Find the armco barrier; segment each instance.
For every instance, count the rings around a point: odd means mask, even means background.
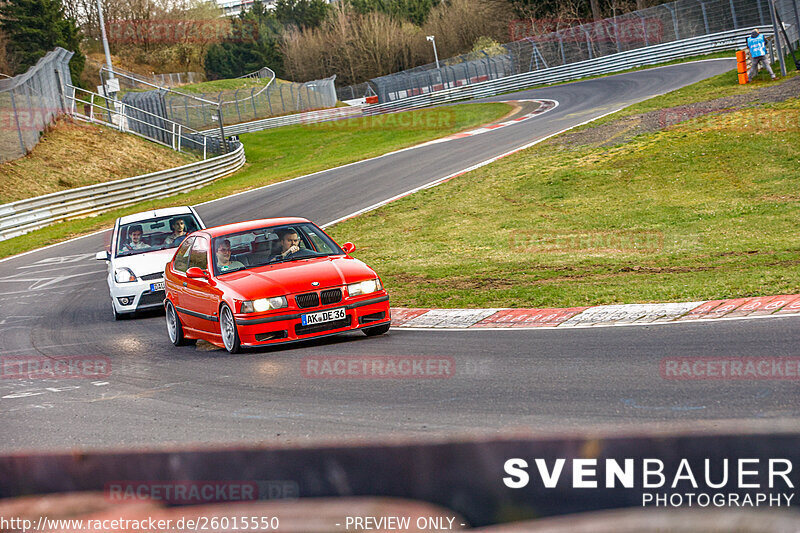
[[[358,117],[362,115],[362,108],[357,106],[349,107],[334,108],[280,116],[232,125],[224,127],[225,135],[239,135],[245,133],[250,133],[283,126],[301,124],[310,124],[327,121]],[[211,136],[219,136],[219,130],[215,129],[210,129],[200,132]]]
[[[83,187],[0,205],[0,240],[11,238],[59,221],[95,214],[115,208],[133,204],[145,200],[165,197],[196,188],[238,170],[245,164],[244,148],[240,143],[235,150],[227,154],[182,166],[139,176]]]
[[[612,73],[634,68],[708,53],[741,48],[749,31],[740,29],[697,37],[628,51],[570,64],[515,75],[488,81],[427,93],[364,108],[364,115],[378,114],[424,107],[462,100],[468,100],[493,96],[507,92],[515,91],[538,85],[544,85],[573,80],[589,76]],[[771,35],[772,31],[770,26],[761,26],[760,31],[766,35]]]
[[[0,456],[0,498],[64,492],[104,491],[109,483],[168,486],[205,482],[246,484],[272,479],[293,485],[292,498],[383,496],[424,501],[447,508],[463,516],[474,527],[509,521],[625,507],[642,507],[647,495],[683,495],[683,508],[687,508],[686,493],[732,494],[738,498],[754,493],[795,493],[800,462],[800,433],[770,421],[751,425],[752,430],[743,430],[741,422],[716,420],[711,424],[663,424],[658,428],[639,427],[628,434],[610,428],[557,434],[518,433],[505,437],[424,440],[407,438],[321,445],[309,444],[293,447],[282,444],[181,449],[169,447],[158,450],[124,451],[72,451],[60,453],[22,453]],[[526,460],[531,482],[521,488],[511,488],[504,483],[506,461],[515,458]],[[622,467],[629,460],[633,470],[627,487],[617,479],[608,487],[607,459]],[[555,486],[547,489],[537,469],[537,458],[556,479]],[[582,478],[596,481],[597,487],[573,487],[578,468],[583,470]],[[657,476],[644,476],[643,470],[663,471],[664,478],[660,484]],[[787,462],[795,466],[786,479],[770,472],[786,472]],[[672,484],[677,472],[684,475],[675,489]],[[697,489],[687,480],[687,471],[693,473]],[[556,477],[556,461],[565,462]],[[645,485],[644,480],[657,483]]]

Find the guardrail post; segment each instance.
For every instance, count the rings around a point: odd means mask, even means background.
[[[21,132],[21,127],[19,122],[19,118],[15,101],[13,88],[9,93],[11,98],[12,108],[14,114],[15,120],[17,127],[18,137],[22,153],[27,155],[27,152]]]
[[[208,138],[205,134],[203,137],[203,160],[207,159],[207,142]]]
[[[177,126],[178,131],[177,144],[177,151],[180,152],[181,150],[181,141],[182,131],[182,127],[179,123]]]
[[[676,14],[675,7],[668,4],[662,4],[665,8],[669,10],[672,17],[673,24],[675,36],[675,41],[680,40],[679,34],[678,23]],[[733,10],[733,0],[729,0],[731,1],[731,7]],[[734,25],[735,23],[735,16],[734,18]]]
[[[580,27],[584,32],[586,37],[586,41],[589,59],[593,59],[593,55],[592,44],[590,38],[589,32],[585,29],[585,25],[581,25]]]
[[[706,8],[704,0],[700,0],[699,3],[700,4],[703,17],[705,32],[707,34],[711,33],[710,32]]]
[[[58,69],[54,69],[56,77],[57,83],[56,83],[62,109],[62,111],[67,112],[67,107],[61,77],[61,73]]]

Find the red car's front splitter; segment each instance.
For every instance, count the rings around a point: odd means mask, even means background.
[[[235,315],[241,346],[260,346],[308,339],[389,323],[391,319],[388,294],[355,301],[347,301],[303,312],[295,312],[279,315],[269,315],[258,317],[250,315]],[[345,307],[346,319],[322,323],[303,327],[301,316],[308,313],[340,308]]]

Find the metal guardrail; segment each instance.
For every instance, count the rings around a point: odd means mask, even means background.
[[[55,222],[96,214],[114,208],[130,205],[148,199],[162,198],[197,188],[237,170],[245,164],[244,147],[239,143],[235,150],[223,155],[179,167],[110,182],[97,184],[0,205],[0,240],[11,238],[48,225]]]
[[[574,80],[584,77],[615,72],[713,52],[743,48],[745,44],[745,38],[752,28],[745,30],[734,30],[671,42],[600,57],[594,59],[538,70],[497,79],[423,94],[389,102],[365,107],[364,114],[371,115],[412,109],[462,100],[482,98],[536,86]],[[772,35],[772,26],[760,26],[759,30],[766,35]]]
[[[264,119],[226,126],[224,130],[226,135],[239,135],[245,133],[250,133],[283,126],[301,124],[309,124],[321,122],[363,116],[362,107],[353,106],[327,109],[281,116]],[[218,136],[219,130],[206,130],[199,133],[212,136]]]

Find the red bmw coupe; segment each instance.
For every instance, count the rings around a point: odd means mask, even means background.
[[[165,307],[168,334],[174,345],[181,345],[188,339],[203,339],[234,353],[244,346],[257,346],[302,340],[360,329],[367,335],[381,335],[389,330],[391,320],[388,296],[375,272],[362,262],[350,256],[355,248],[350,242],[340,247],[321,229],[304,218],[278,218],[245,222],[209,228],[192,233],[183,242],[165,269]]]

